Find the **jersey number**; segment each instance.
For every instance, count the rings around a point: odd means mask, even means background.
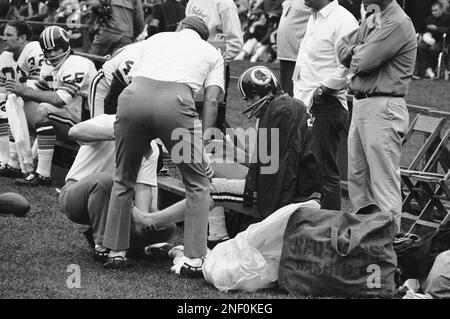
[[[82,72],[76,72],[72,79],[72,75],[70,74],[63,77],[62,81],[66,83],[80,83],[82,82],[84,77],[84,73]]]
[[[2,68],[2,72],[5,76],[7,80],[15,80],[16,78],[16,72],[18,76],[19,75],[20,75],[17,80],[21,83],[25,82],[27,78],[25,73],[17,66],[16,71],[11,67],[6,67]],[[9,78],[8,76],[9,73]]]

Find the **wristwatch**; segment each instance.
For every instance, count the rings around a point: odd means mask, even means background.
[[[319,96],[323,96],[324,95],[324,91],[323,91],[322,87],[318,87],[316,90],[316,94]]]

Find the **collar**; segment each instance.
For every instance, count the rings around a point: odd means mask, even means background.
[[[317,15],[321,15],[323,18],[327,18],[337,7],[338,9],[339,4],[337,0],[334,0],[317,12],[316,17],[317,19]]]
[[[367,26],[371,29],[373,28],[380,29],[382,24],[397,11],[398,8],[400,7],[396,1],[394,0],[381,12],[377,12],[371,15],[367,20]]]

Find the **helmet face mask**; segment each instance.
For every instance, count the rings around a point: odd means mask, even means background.
[[[48,64],[52,65],[53,67],[57,67],[63,63],[70,53],[70,41],[69,36],[66,31],[62,28],[57,26],[51,26],[44,29],[40,36],[39,41],[41,47]]]
[[[255,95],[259,97],[258,100],[246,108],[243,112],[248,118],[250,118],[258,114],[261,109],[283,91],[280,82],[275,74],[268,68],[264,66],[257,66],[250,68],[243,72],[238,81],[238,90],[245,101],[254,100]]]

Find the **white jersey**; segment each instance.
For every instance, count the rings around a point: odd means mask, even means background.
[[[16,61],[12,52],[5,51],[0,54],[0,93],[6,93],[3,87],[6,80],[14,80],[32,87],[33,83],[38,80],[44,57],[38,41],[31,41],[23,49],[19,57]],[[2,94],[0,96],[0,118],[6,118],[5,102],[6,103],[5,99],[6,95]]]
[[[13,53],[5,50],[0,56],[0,82],[3,82],[7,80],[15,80],[28,85],[31,86],[32,82],[39,79],[40,70],[44,60],[43,54],[38,41],[31,41],[23,49],[18,59],[14,61]]]
[[[56,69],[52,66],[46,63],[44,63],[41,69],[39,81],[35,82],[34,88],[46,91],[56,91],[57,95],[66,103],[65,108],[72,114],[81,119],[81,113],[83,102],[82,94],[87,96],[89,89],[89,85],[96,75],[97,71],[93,62],[86,58],[75,55],[69,55],[69,57],[63,62],[61,66]]]
[[[131,81],[131,77],[129,77],[129,73],[135,61],[139,58],[141,50],[145,41],[140,42],[134,43],[126,46],[118,50],[111,58],[111,59],[105,62],[102,67],[104,74],[105,79],[107,83],[108,87],[110,87],[113,77],[114,72],[118,78],[123,84],[128,85]]]

